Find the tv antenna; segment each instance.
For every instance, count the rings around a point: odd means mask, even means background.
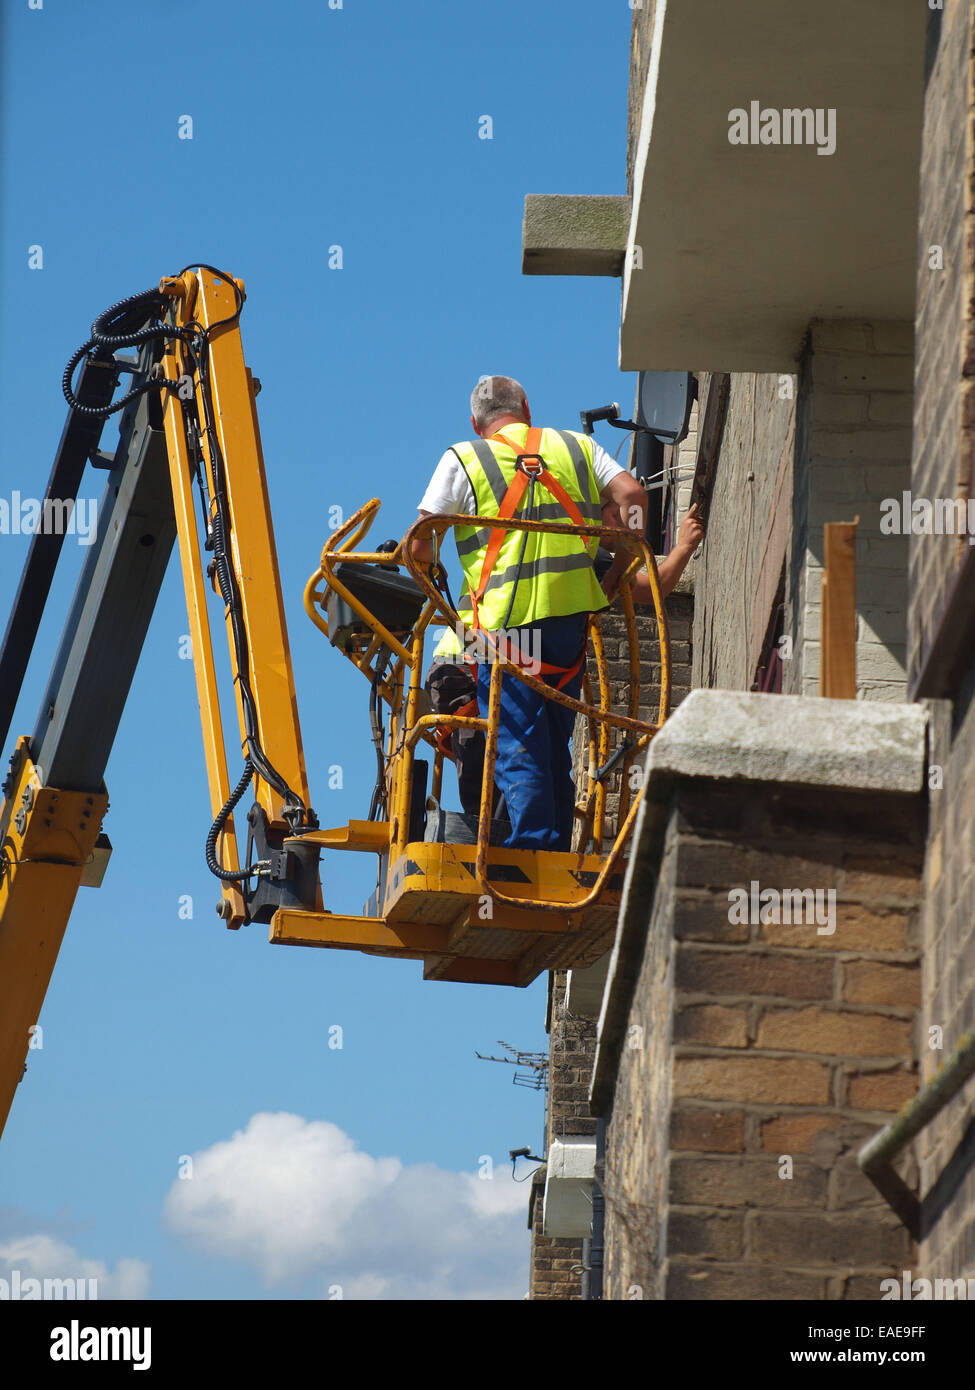
[[[505,1064],[525,1069],[521,1071],[516,1070],[513,1076],[513,1084],[537,1090],[547,1089],[547,1078],[549,1062],[548,1054],[540,1052],[532,1052],[520,1050],[499,1039],[497,1044],[511,1055],[502,1057],[488,1056],[475,1051],[475,1055],[480,1059]]]

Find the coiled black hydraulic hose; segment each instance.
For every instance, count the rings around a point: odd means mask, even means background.
[[[135,324],[144,324],[147,318],[160,319],[166,300],[156,287],[120,301],[99,315],[93,323],[91,336],[72,356],[63,373],[62,388],[66,400],[73,410],[82,415],[105,419],[120,411],[131,401],[159,386],[177,384],[154,380],[134,388],[118,400],[106,406],[97,407],[84,404],[74,394],[72,383],[75,370],[80,361],[94,349],[93,356],[110,362],[116,349],[128,346],[135,346],[152,340],[187,336],[183,329],[155,323],[138,329]]]

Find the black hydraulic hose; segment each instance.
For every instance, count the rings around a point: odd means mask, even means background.
[[[245,770],[241,778],[215,819],[208,834],[206,842],[206,864],[211,873],[223,882],[240,882],[249,879],[257,870],[252,868],[239,871],[225,870],[220,867],[216,857],[216,844],[225,824],[246,790],[254,773],[253,765],[249,758],[245,763]]]
[[[146,393],[154,383],[149,383],[132,390],[118,401],[103,407],[94,407],[86,405],[79,401],[73,390],[72,381],[77,366],[95,344],[94,340],[90,339],[78,349],[69,361],[65,369],[62,380],[62,390],[65,398],[72,410],[81,415],[105,419],[121,410],[131,401]],[[102,360],[111,360],[112,353],[92,354]]]
[[[93,323],[91,337],[72,356],[65,369],[62,379],[63,394],[70,407],[79,414],[104,419],[122,410],[130,402],[152,389],[173,384],[158,380],[153,380],[133,389],[117,401],[105,406],[90,406],[79,401],[73,390],[72,381],[77,364],[90,352],[99,359],[110,361],[116,349],[127,346],[136,346],[152,340],[184,336],[184,330],[153,323],[140,328],[147,318],[159,319],[166,300],[156,287],[119,301],[97,317]],[[121,332],[108,332],[119,328]]]
[[[239,677],[239,686],[248,742],[248,755],[251,766],[264,780],[284,797],[293,809],[305,811],[304,804],[273,767],[260,747],[257,737],[257,717],[247,672],[249,664],[249,657],[246,633],[241,618],[240,601],[226,544],[223,512],[218,508],[213,518],[212,530],[215,571],[221,595],[230,613]]]
[[[92,326],[92,341],[113,349],[120,347],[135,345],[163,336],[172,336],[173,330],[160,325],[150,325],[140,328],[126,325],[129,318],[135,323],[144,322],[147,317],[158,318],[165,304],[165,298],[156,287],[119,301],[97,317]],[[120,332],[108,332],[111,328],[123,330]]]
[[[95,349],[94,355],[104,360],[110,360],[116,349],[140,344],[158,339],[188,338],[188,329],[157,323],[139,327],[147,318],[161,319],[168,301],[157,287],[152,288],[119,301],[97,317],[93,322],[91,337],[72,357],[63,374],[62,387],[65,398],[72,409],[83,415],[105,418],[120,411],[130,402],[156,386],[174,387],[179,383],[157,380],[134,389],[114,403],[104,407],[91,407],[79,401],[72,388],[73,375],[78,364],[86,354]],[[215,330],[235,323],[239,320],[245,296],[231,276],[205,263],[192,263],[181,270],[180,275],[191,269],[205,270],[228,284],[235,295],[235,312],[227,318],[213,323],[203,336],[209,337]]]
[[[368,818],[371,822],[377,818],[377,812],[386,805],[385,768],[385,761],[383,749],[383,727],[379,715],[378,701],[379,687],[386,662],[390,651],[384,644],[377,653],[375,674],[371,683],[369,701],[369,718],[377,759],[377,777],[371,799]]]
[[[451,610],[459,615],[459,611],[453,599],[446,570],[439,560],[431,570],[431,579],[434,585],[446,600]]]

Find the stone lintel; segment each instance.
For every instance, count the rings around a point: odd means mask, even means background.
[[[702,689],[692,691],[651,742],[647,760],[648,796],[654,781],[666,776],[699,777],[911,794],[920,791],[924,780],[926,711],[920,704],[875,704],[871,702]]]
[[[631,213],[631,202],[628,196],[572,195],[526,195],[523,228],[523,273],[534,275],[582,275],[621,276]]]

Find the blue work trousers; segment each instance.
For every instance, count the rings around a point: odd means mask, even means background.
[[[575,800],[570,743],[576,713],[534,691],[512,674],[505,674],[502,683],[495,782],[503,793],[512,829],[504,847],[537,850],[570,851]],[[542,619],[528,627],[508,629],[508,637],[519,640],[523,651],[540,657],[541,662],[567,668],[575,663],[584,649],[589,613]],[[482,662],[478,668],[478,701],[481,717],[487,717],[491,662]],[[583,666],[562,688],[566,694],[578,699],[583,671]],[[540,676],[547,684],[556,685],[560,677],[556,674]]]

